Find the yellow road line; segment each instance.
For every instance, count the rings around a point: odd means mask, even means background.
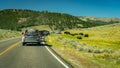
[[[22,42],[20,41],[11,45],[7,48],[1,52],[0,51],[0,56],[4,54],[16,46]]]

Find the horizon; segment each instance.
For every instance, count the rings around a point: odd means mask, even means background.
[[[53,12],[62,13],[69,14],[75,16],[90,16],[94,17],[107,18],[120,18],[120,14],[119,16],[120,9],[119,7],[120,5],[120,1],[118,0],[113,0],[115,1],[109,0],[50,0],[52,1],[46,0],[20,0],[22,1],[16,0],[11,1],[9,0],[1,0],[0,5],[0,10],[7,9],[25,9],[37,11],[46,11]]]

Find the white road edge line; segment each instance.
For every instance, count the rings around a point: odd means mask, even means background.
[[[56,56],[47,46],[44,47],[52,54],[55,59],[57,59],[57,61],[58,61],[66,68],[70,68]]]

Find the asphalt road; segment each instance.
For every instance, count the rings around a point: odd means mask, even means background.
[[[20,41],[22,39],[11,39],[13,40],[9,40],[0,42],[0,53],[4,52],[4,53],[0,55],[0,68],[65,68],[65,66],[56,60],[54,56],[49,52],[45,46],[39,46],[33,45],[23,46],[21,45],[23,44],[19,43],[15,45],[16,42]],[[14,44],[14,47],[11,46],[13,46]]]

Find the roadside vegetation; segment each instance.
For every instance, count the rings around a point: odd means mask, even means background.
[[[55,49],[63,58],[68,60],[67,61],[71,63],[77,68],[81,67],[82,66],[84,68],[119,68],[120,66],[120,39],[120,23],[118,23],[116,24],[109,25],[103,26],[90,28],[80,29],[67,30],[65,31],[61,34],[53,34],[47,37],[48,43],[52,45],[53,45],[53,49]],[[71,33],[69,34],[64,34],[66,31]],[[86,38],[85,34],[89,35]],[[77,35],[72,36],[74,35],[71,34],[75,34]],[[77,37],[81,37],[80,39]],[[75,33],[79,33],[77,34]],[[57,48],[54,48],[55,47]]]
[[[0,40],[5,40],[10,38],[14,38],[19,37],[21,36],[21,32],[17,31],[10,30],[0,29]]]
[[[38,26],[32,26],[29,28],[35,28],[41,30],[49,30],[50,32],[50,29],[48,25],[40,25]]]

